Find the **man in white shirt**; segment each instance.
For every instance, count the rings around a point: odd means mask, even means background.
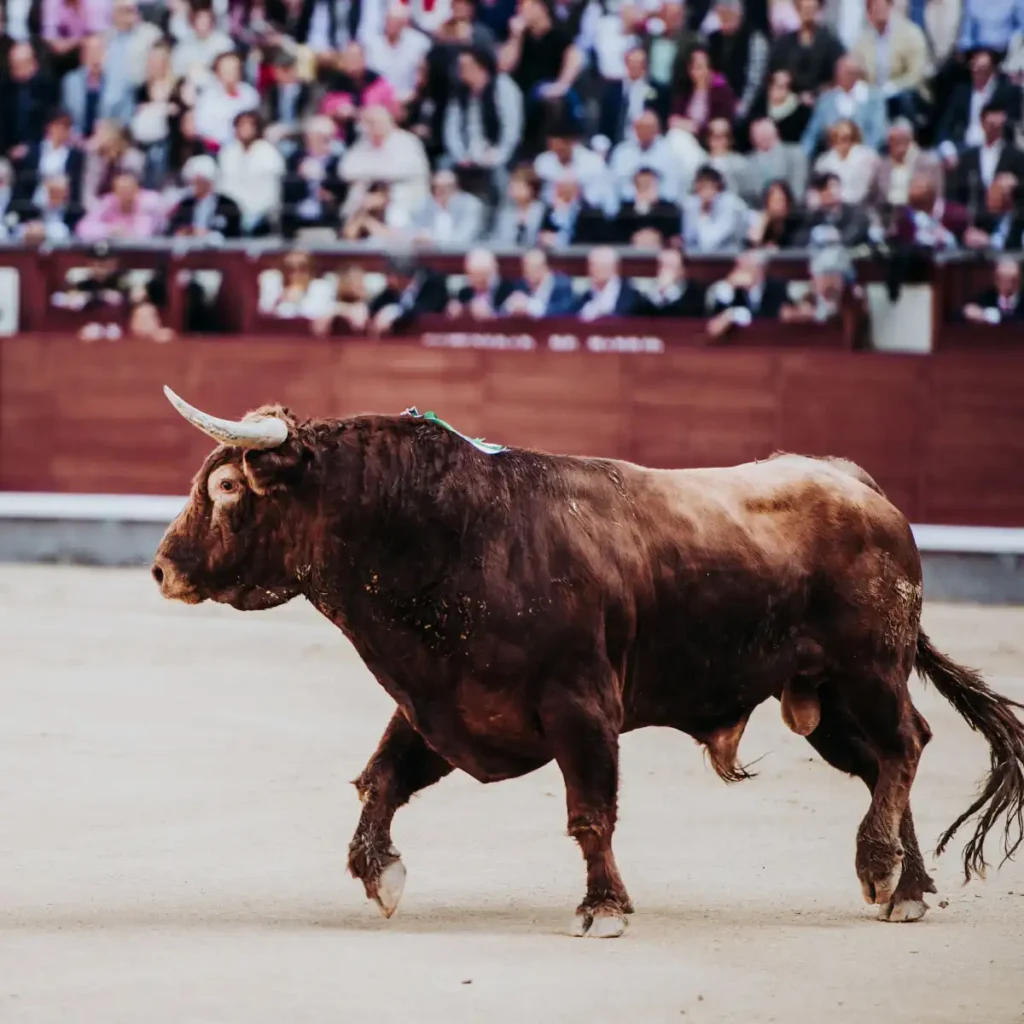
[[[563,127],[548,134],[547,149],[535,159],[534,168],[542,184],[542,197],[547,203],[552,201],[556,183],[570,172],[579,183],[585,202],[592,206],[607,209],[610,204],[609,194],[612,190],[611,178],[605,161],[599,156],[580,142],[575,132]]]
[[[998,99],[994,99],[983,109],[982,118],[983,141],[981,145],[967,150],[960,158],[956,173],[951,183],[950,198],[975,210],[982,205],[985,196],[998,175],[1005,174],[1013,175],[1020,181],[1024,181],[1024,152],[1005,140],[1007,124],[1007,112]]]
[[[976,324],[985,324],[994,326],[1007,321],[1019,324],[1024,322],[1024,298],[1022,292],[1020,263],[1014,258],[1003,258],[997,263],[994,273],[994,288],[987,291],[963,308],[963,316],[968,322]]]
[[[658,115],[653,111],[645,111],[633,122],[633,138],[628,137],[611,152],[610,169],[614,184],[613,196],[615,213],[620,201],[630,202],[635,194],[634,179],[637,171],[643,166],[658,172],[661,198],[674,202],[678,199],[681,187],[680,177],[681,163],[677,155],[661,133]]]
[[[415,93],[420,64],[431,47],[431,39],[417,28],[412,26],[409,5],[394,3],[388,9],[382,33],[368,36],[365,42],[366,63],[369,68],[387,80],[392,86],[399,102],[405,102]]]

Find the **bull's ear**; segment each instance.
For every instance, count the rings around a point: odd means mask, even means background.
[[[275,416],[285,421],[289,428],[288,438],[278,446],[261,450],[253,449],[246,450],[243,457],[243,469],[249,486],[255,494],[266,495],[293,487],[299,482],[309,455],[308,449],[300,439],[295,418],[288,409],[278,406],[267,406],[251,413],[245,418]]]

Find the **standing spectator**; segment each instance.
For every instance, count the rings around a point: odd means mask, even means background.
[[[449,301],[446,310],[448,316],[452,318],[467,316],[477,321],[494,319],[515,289],[515,284],[500,278],[497,260],[492,252],[486,249],[473,249],[465,256],[464,269],[467,283],[460,290],[456,298]]]
[[[93,136],[87,141],[82,188],[82,204],[89,212],[98,200],[111,192],[115,178],[124,171],[141,178],[145,165],[145,158],[139,150],[131,146],[126,130],[115,121],[102,120],[97,123]]]
[[[760,197],[761,191],[748,158],[736,152],[733,147],[734,139],[732,125],[725,118],[712,121],[708,127],[708,158],[706,162],[721,173],[725,181],[727,190],[738,195],[747,203],[756,202]]]
[[[765,94],[755,102],[753,116],[754,120],[765,119],[773,123],[780,139],[787,146],[800,144],[812,115],[812,107],[808,105],[792,90],[792,73],[787,70],[776,70],[771,73]]]
[[[418,67],[430,49],[430,38],[412,25],[409,7],[401,3],[391,3],[386,14],[383,33],[369,36],[366,41],[366,62],[369,68],[389,82],[399,103],[407,103],[416,91]]]
[[[632,200],[621,205],[616,218],[613,233],[619,243],[640,248],[660,249],[670,240],[679,238],[681,222],[681,209],[676,203],[665,200],[662,196],[658,173],[654,169],[642,167],[636,172]]]
[[[347,145],[355,141],[357,124],[362,110],[375,106],[382,106],[393,112],[395,108],[394,92],[388,81],[367,67],[363,47],[357,42],[349,42],[336,59],[336,70],[329,78],[326,95],[320,107],[320,112],[333,118],[338,125],[341,136]]]
[[[768,117],[752,123],[750,131],[752,151],[748,161],[754,188],[762,193],[772,182],[784,181],[793,196],[802,198],[806,190],[808,171],[808,163],[806,155],[800,145],[786,144],[781,140],[776,123]]]
[[[804,220],[796,237],[796,245],[803,248],[820,247],[836,239],[847,249],[868,243],[870,224],[866,211],[843,201],[841,180],[835,173],[823,173],[813,178]]]
[[[578,299],[575,312],[582,321],[588,322],[609,317],[620,317],[632,315],[640,303],[640,297],[634,286],[621,277],[619,271],[619,253],[612,247],[599,247],[591,250],[587,259],[589,287]]]
[[[858,126],[851,120],[840,120],[832,125],[829,131],[830,148],[816,161],[814,170],[817,174],[828,173],[834,174],[839,178],[843,202],[854,205],[864,202],[870,191],[879,162],[878,152],[865,144]]]
[[[670,97],[667,87],[651,81],[648,72],[647,55],[641,47],[635,46],[625,54],[625,76],[620,80],[606,82],[602,100],[598,131],[613,145],[620,145],[630,134],[629,130],[645,112],[652,112],[659,124],[666,121],[669,113]]]
[[[261,236],[270,234],[279,213],[285,165],[280,153],[274,146],[262,137],[262,124],[257,111],[244,111],[234,118],[235,141],[223,147],[218,158],[223,194],[236,202],[242,214],[242,228],[244,235]]]
[[[998,174],[1009,173],[1024,181],[1024,152],[1006,141],[1007,110],[993,99],[982,111],[983,140],[981,144],[967,149],[963,154],[955,170],[947,179],[947,187],[950,198],[973,209],[977,208]]]
[[[539,244],[549,248],[561,248],[573,245],[593,244],[605,240],[607,225],[603,209],[588,204],[581,190],[580,182],[571,171],[567,171],[555,184],[550,201],[546,206],[538,237]]]
[[[546,253],[539,249],[529,249],[522,257],[522,279],[517,288],[506,300],[501,311],[511,316],[524,316],[536,319],[569,315],[575,311],[576,300],[571,280],[566,274],[551,271]]]
[[[910,182],[917,175],[927,175],[932,179],[936,194],[944,194],[944,177],[942,165],[938,158],[920,148],[915,141],[913,125],[905,119],[897,119],[889,128],[887,154],[877,164],[869,196],[869,202],[871,206],[893,208],[905,206],[908,200]]]
[[[42,0],[42,35],[59,69],[65,71],[74,65],[84,40],[88,35],[105,33],[109,28],[111,15],[109,0]]]
[[[459,56],[459,83],[448,103],[444,124],[445,155],[448,162],[463,171],[485,176],[488,191],[500,196],[505,192],[508,166],[521,141],[523,126],[523,97],[509,75],[496,73],[495,59],[487,51],[472,49]]]
[[[159,236],[163,225],[163,204],[159,195],[154,192],[140,190],[138,177],[131,172],[121,171],[114,178],[112,191],[101,198],[91,210],[82,218],[77,227],[77,236],[87,241],[117,239],[144,239]]]
[[[428,269],[423,268],[413,259],[406,257],[393,258],[389,263],[385,288],[370,302],[370,332],[376,335],[385,335],[408,327],[418,316],[443,313],[448,301],[448,293],[444,278]]]
[[[662,197],[673,202],[680,196],[683,185],[680,180],[680,163],[668,142],[660,133],[660,123],[657,115],[652,109],[642,113],[633,124],[633,137],[623,141],[611,152],[610,169],[612,178],[614,202],[630,201],[633,197],[635,175],[641,167],[649,168],[657,172]]]
[[[821,24],[821,0],[797,0],[797,10],[801,28],[776,40],[770,56],[771,71],[786,70],[790,72],[794,91],[805,105],[813,106],[818,92],[832,80],[837,63],[846,50],[831,29]]]
[[[687,78],[683,86],[674,96],[672,126],[694,135],[702,135],[711,121],[723,118],[731,122],[736,112],[736,98],[726,78],[712,70],[709,52],[706,46],[699,46],[691,49],[687,70]]]
[[[665,0],[660,11],[660,17],[649,18],[646,24],[643,42],[648,57],[652,79],[660,84],[668,86],[673,93],[685,80],[690,50],[706,41],[699,31],[690,28],[687,22],[685,3],[680,0]]]
[[[915,121],[924,99],[923,95],[928,68],[927,42],[923,31],[903,15],[894,11],[894,0],[867,0],[867,22],[853,52],[864,68],[866,81],[871,85],[881,88],[886,99],[890,116],[902,116]]]
[[[766,187],[759,214],[752,220],[747,240],[754,248],[773,249],[788,249],[794,246],[800,226],[797,210],[797,203],[787,181],[779,180],[771,183]]]
[[[71,137],[71,118],[65,113],[61,112],[49,118],[42,141],[28,146],[24,159],[17,163],[19,194],[37,205],[42,202],[42,180],[60,175],[68,177],[71,199],[77,204],[81,199],[85,160],[82,150],[73,144]]]
[[[945,114],[940,121],[938,129],[939,150],[945,160],[948,169],[955,167],[959,153],[965,149],[981,145],[985,138],[982,122],[982,112],[992,103],[1006,110],[1013,120],[1021,120],[1021,90],[1013,86],[1006,77],[997,71],[995,58],[991,51],[979,50],[969,57],[970,80],[961,84],[954,92]]]
[[[659,317],[688,318],[703,317],[706,307],[706,290],[697,282],[688,280],[682,254],[676,249],[665,249],[658,253],[656,279],[648,294],[642,297],[635,312],[639,315]]]
[[[169,169],[169,144],[172,120],[181,113],[181,89],[171,69],[170,51],[165,42],[153,46],[147,57],[145,80],[135,93],[135,110],[130,122],[132,137],[145,154],[147,179],[154,184],[163,184]]]
[[[202,85],[195,106],[195,127],[199,136],[214,150],[229,143],[233,137],[236,117],[241,113],[257,111],[260,105],[259,95],[255,89],[242,79],[242,64],[238,55],[232,52],[222,54],[215,59],[213,66],[213,80]]]
[[[498,208],[490,241],[494,246],[525,248],[536,244],[546,208],[539,198],[540,182],[532,167],[526,166],[515,169],[510,176],[507,200]]]
[[[575,130],[569,124],[554,127],[547,137],[547,149],[534,160],[534,168],[542,184],[542,196],[547,201],[551,200],[556,182],[563,179],[570,172],[578,182],[584,199],[588,205],[604,208],[609,207],[612,185],[607,165],[603,159],[581,143]],[[528,0],[531,4],[537,0]]]
[[[345,186],[339,175],[340,154],[342,147],[336,142],[334,124],[330,118],[320,115],[307,120],[303,145],[290,154],[287,161],[282,198],[283,206],[282,225],[284,237],[291,238],[299,229],[313,227],[339,228],[339,210],[344,197]]]
[[[268,126],[266,134],[270,140],[283,140],[297,132],[299,127],[310,114],[312,106],[312,90],[310,84],[300,77],[296,55],[286,50],[280,50],[272,61],[271,79],[263,93],[263,114]]]
[[[62,101],[64,109],[70,114],[76,134],[83,139],[91,137],[97,121],[103,119],[113,119],[125,124],[130,121],[134,110],[134,95],[129,82],[121,75],[112,80],[106,69],[107,57],[105,39],[99,35],[88,35],[81,44],[81,67],[64,76],[62,84]],[[115,85],[121,92],[114,92]]]
[[[29,146],[41,140],[47,117],[55,102],[56,94],[52,81],[41,69],[33,48],[27,43],[17,43],[10,50],[8,76],[0,80],[0,149],[13,159],[23,158]]]
[[[481,236],[484,228],[485,208],[479,199],[459,188],[455,174],[449,170],[440,170],[433,177],[430,196],[413,218],[412,229],[417,240],[425,244],[458,247],[464,247],[477,241]]]
[[[1024,214],[1019,205],[1020,179],[1012,173],[998,174],[987,191],[985,207],[978,217],[976,225],[968,228],[964,236],[964,244],[973,249],[981,249],[999,252],[1016,251],[1024,248]]]
[[[1020,0],[964,0],[960,31],[956,47],[961,53],[981,48],[1001,53],[1006,53],[1014,33],[1024,32],[1024,2]]]
[[[204,155],[191,158],[183,167],[182,176],[189,190],[171,214],[168,229],[169,235],[221,240],[239,238],[241,234],[242,218],[241,211],[235,201],[216,191],[218,172],[217,163],[212,157]]]
[[[720,171],[706,165],[697,174],[692,195],[686,197],[683,206],[683,244],[688,253],[703,254],[727,252],[743,248],[749,229],[749,210],[739,197],[725,190],[725,183]]]
[[[765,253],[749,252],[738,257],[733,269],[726,279],[712,286],[708,293],[708,300],[713,315],[706,328],[712,339],[719,339],[736,327],[747,328],[756,320],[778,319],[788,299],[788,285],[767,276]]]
[[[836,64],[836,86],[822,94],[815,105],[813,115],[801,142],[809,160],[813,159],[819,147],[833,125],[842,120],[855,122],[867,147],[878,150],[884,141],[887,130],[887,118],[884,99],[881,90],[863,81],[863,69],[858,59],[852,56],[845,56]]]
[[[615,7],[611,5],[596,8],[597,16],[589,23],[592,30],[586,32],[587,47],[581,40],[576,44],[592,55],[598,76],[606,82],[619,82],[626,74],[625,55],[634,48],[642,49],[641,32],[647,13],[638,3],[625,2]],[[585,34],[581,23],[580,36]]]
[[[344,155],[340,168],[341,178],[351,186],[348,202],[358,206],[367,187],[376,182],[389,183],[394,204],[411,215],[421,207],[427,195],[429,176],[429,167],[422,142],[412,133],[396,128],[389,112],[382,107],[371,107],[364,110],[361,118],[362,136]]]
[[[978,324],[997,325],[1005,322],[1024,323],[1024,296],[1021,289],[1021,266],[1015,259],[1004,258],[997,262],[994,273],[994,287],[984,292],[964,307],[963,313],[964,319],[971,323]]]
[[[745,121],[751,113],[756,98],[763,89],[768,69],[769,47],[765,35],[745,20],[742,0],[717,0],[714,9],[720,27],[709,36],[708,45],[712,65],[724,75],[737,99],[736,116]]]
[[[83,214],[82,208],[72,201],[69,179],[65,174],[54,174],[43,179],[35,198],[20,204],[17,211],[20,235],[25,242],[33,243],[65,241],[72,237]]]
[[[187,77],[201,84],[207,79],[216,59],[222,55],[235,52],[235,43],[229,35],[217,30],[214,13],[210,7],[200,6],[190,8],[189,14],[190,36],[178,42],[173,54],[172,65],[175,75],[181,78]]]
[[[110,85],[111,90],[119,96],[126,86],[132,90],[141,85],[145,77],[146,55],[162,34],[156,25],[141,20],[137,0],[113,0],[111,29],[107,36],[107,73],[113,80]]]

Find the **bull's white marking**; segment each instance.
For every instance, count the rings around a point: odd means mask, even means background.
[[[407,873],[401,860],[396,860],[390,864],[382,871],[378,884],[378,890],[376,900],[383,916],[387,919],[391,917],[397,908],[404,890]]]
[[[920,920],[928,910],[928,905],[922,900],[903,900],[879,907],[878,920],[893,923],[908,923]]]
[[[626,930],[627,922],[625,915],[619,912],[600,911],[594,915],[581,913],[577,913],[572,924],[571,934],[577,937],[599,938],[603,939],[620,937]]]

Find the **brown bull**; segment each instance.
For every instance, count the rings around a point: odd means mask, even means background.
[[[168,392],[171,402],[195,425],[220,441],[196,476],[187,506],[166,532],[152,570],[164,596],[191,602],[214,599],[244,610],[269,608],[302,595],[344,632],[398,708],[357,785],[364,807],[350,850],[349,868],[388,917],[398,904],[406,873],[389,835],[394,813],[414,794],[459,768],[482,782],[517,777],[555,759],[567,784],[568,828],[587,860],[587,891],[576,917],[576,934],[619,936],[632,907],[613,855],[620,734],[645,726],[672,726],[704,743],[716,772],[728,781],[746,777],[736,751],[749,715],[762,701],[778,697],[784,721],[834,767],[865,780],[873,799],[857,834],[855,866],[865,897],[889,921],[914,921],[926,912],[925,893],[934,891],[915,834],[908,797],[930,729],[909,698],[908,677],[916,666],[991,745],[991,770],[980,796],[940,839],[940,851],[966,819],[979,816],[963,857],[966,875],[983,869],[985,835],[1005,816],[1005,854],[1018,850],[1024,826],[1024,729],[1008,699],[934,649],[921,629],[921,562],[908,522],[865,473],[847,462],[786,456],[728,469],[653,471],[628,463],[510,449],[488,454],[437,422],[416,416],[297,421],[285,408],[267,407],[237,423],[207,417]]]

